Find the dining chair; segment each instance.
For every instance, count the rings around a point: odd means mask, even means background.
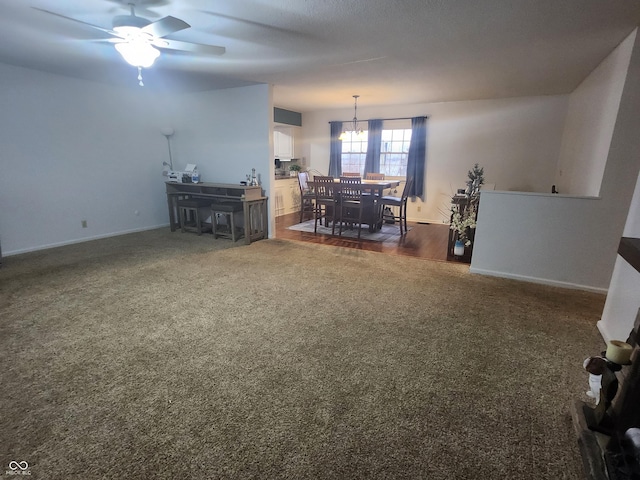
[[[339,205],[337,221],[340,223],[339,234],[341,237],[343,225],[346,223],[352,225],[358,222],[358,239],[360,239],[363,218],[363,214],[366,204],[363,197],[362,190],[362,184],[361,177],[349,177],[342,176],[340,179],[338,194],[338,199]]]
[[[314,213],[314,233],[317,233],[318,220],[322,225],[322,218],[325,218],[325,226],[328,226],[328,219],[331,218],[332,224],[332,234],[335,234],[335,223],[338,207],[336,193],[336,184],[332,176],[314,176],[314,194],[315,198]]]
[[[300,223],[302,223],[304,219],[305,213],[309,213],[313,214],[314,210],[314,206],[315,194],[309,186],[308,184],[309,174],[308,172],[298,172],[298,180],[300,191]]]
[[[368,172],[370,173],[366,173],[365,179],[368,180],[381,180],[379,181],[385,180],[385,175],[382,173],[376,173]]]
[[[380,181],[384,181],[385,179],[385,174],[381,173],[377,173],[369,172],[370,173],[366,173],[365,178],[367,180]]]
[[[341,176],[344,177],[361,177],[361,174],[358,172],[342,172]]]
[[[407,214],[406,216],[408,196],[413,182],[413,177],[408,177],[405,184],[401,197],[389,196],[384,196],[380,199],[382,208],[382,216],[383,221],[398,221],[400,225],[400,233],[401,235],[407,232]],[[393,212],[393,208],[399,208],[399,214],[397,215]],[[387,211],[392,213],[385,213],[385,207],[390,207]],[[404,228],[404,233],[403,232],[403,226]]]

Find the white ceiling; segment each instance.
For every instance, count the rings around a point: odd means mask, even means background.
[[[176,90],[204,90],[259,83],[274,84],[274,105],[298,111],[353,106],[352,94],[360,94],[359,106],[431,102],[569,93],[640,23],[640,0],[213,0],[137,0],[137,14],[153,21],[170,14],[187,22],[192,27],[168,38],[227,47],[225,55],[211,57],[164,52],[151,69],[143,70],[146,88],[170,88]],[[87,41],[93,38],[103,38],[98,30],[30,8],[36,7],[110,29],[112,16],[128,14],[127,0],[2,0],[0,22],[0,62],[76,77],[137,88],[137,70],[124,62],[110,44]]]

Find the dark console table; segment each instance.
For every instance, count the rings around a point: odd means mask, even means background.
[[[210,198],[212,203],[222,201],[239,202],[243,203],[244,223],[244,231],[245,243],[248,244],[252,241],[267,237],[267,210],[266,205],[267,197],[263,196],[261,187],[218,183],[187,183],[165,182],[169,213],[169,220],[171,232],[180,227],[177,212],[177,200],[183,198]]]

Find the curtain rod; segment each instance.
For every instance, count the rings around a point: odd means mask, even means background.
[[[394,118],[388,118],[366,119],[359,119],[356,121],[361,122],[367,122],[370,120],[381,120],[385,121],[402,120],[410,120],[416,117],[396,117]],[[352,122],[353,122],[353,118],[349,120],[337,120],[327,122],[330,123],[339,121],[343,123]],[[422,115],[423,117],[428,118],[430,117],[427,115]]]

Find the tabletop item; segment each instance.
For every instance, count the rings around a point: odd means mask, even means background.
[[[256,169],[252,167],[252,171],[251,176],[247,176],[249,186],[257,186],[258,184],[257,178],[256,175]]]
[[[618,340],[612,340],[607,343],[606,355],[606,359],[610,361],[619,365],[625,365],[630,363],[630,359],[633,349],[631,345],[625,342]]]

